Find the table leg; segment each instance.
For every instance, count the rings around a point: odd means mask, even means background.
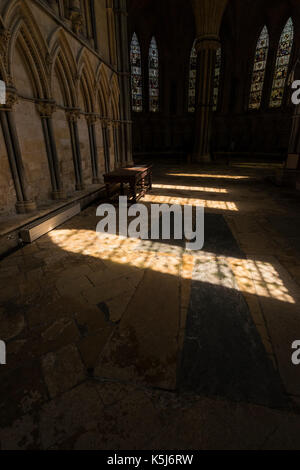
[[[130,183],[130,190],[132,198],[132,201],[134,205],[136,202],[136,183]]]
[[[152,171],[149,171],[148,178],[149,190],[152,190]]]
[[[106,184],[106,192],[107,198],[109,201],[110,197],[110,184]]]

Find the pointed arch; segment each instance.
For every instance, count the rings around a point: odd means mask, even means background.
[[[275,68],[272,88],[270,102],[270,107],[280,107],[282,104],[288,74],[291,55],[294,39],[294,28],[292,18],[289,18],[282,32],[279,43],[278,47],[276,63]]]
[[[97,90],[98,100],[97,99],[100,114],[102,117],[107,118],[109,117],[109,107],[108,105],[110,97],[110,91],[108,79],[104,64],[102,62],[98,68],[96,75]]]
[[[142,77],[141,54],[140,46],[137,35],[134,31],[132,38],[130,48],[130,53],[131,75],[131,88],[132,110],[135,112],[143,112],[143,100]]]
[[[88,57],[85,50],[82,49],[79,55],[78,62],[78,68],[79,86],[81,86],[83,92],[85,104],[85,111],[90,113],[95,112],[94,106],[95,98],[95,84],[93,79],[94,75],[93,70]]]
[[[249,109],[259,109],[261,105],[264,83],[266,67],[269,49],[269,35],[268,30],[266,24],[262,30],[259,37],[256,48],[254,63],[251,86],[249,102]]]
[[[41,99],[49,99],[51,95],[50,89],[49,76],[45,59],[48,53],[48,48],[32,14],[29,9],[26,2],[14,1],[9,5],[5,12],[5,19],[6,27],[10,30],[11,34],[8,56],[8,72],[13,78],[13,55],[17,46],[22,53],[25,65],[32,83],[32,87],[35,97]]]
[[[214,78],[213,99],[213,111],[216,112],[218,108],[219,97],[220,85],[221,68],[222,62],[222,50],[221,46],[217,49],[216,54],[216,59],[214,73]]]
[[[149,52],[148,64],[149,76],[149,112],[159,112],[159,57],[157,43],[155,37],[153,36],[150,43]]]
[[[195,40],[192,47],[190,55],[189,66],[189,78],[188,99],[188,112],[191,113],[195,112],[196,100],[196,85],[197,63],[197,53],[195,45],[196,44],[196,40]]]
[[[119,102],[120,92],[118,80],[116,74],[113,74],[111,80],[111,98],[112,116],[115,121],[119,120],[120,116],[119,115]]]
[[[53,90],[54,74],[55,72],[58,77],[64,101],[64,106],[72,108],[77,107],[77,102],[76,85],[74,79],[77,75],[77,69],[75,60],[71,49],[63,31],[59,28],[55,33],[56,38],[52,37],[51,40],[52,47],[50,53],[50,63],[52,64],[51,71],[51,89]]]

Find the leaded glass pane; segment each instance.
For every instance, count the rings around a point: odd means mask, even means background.
[[[249,107],[251,109],[258,109],[260,108],[263,90],[265,74],[266,67],[269,48],[269,36],[268,31],[265,25],[258,40],[255,55],[253,71],[251,88],[250,92]]]
[[[136,112],[142,112],[142,82],[141,59],[141,55],[139,42],[136,33],[134,33],[132,38],[130,51],[131,71],[131,80],[132,102],[132,110]]]
[[[150,112],[159,112],[159,65],[158,50],[156,41],[154,37],[153,37],[150,44],[149,53],[149,108]]]
[[[273,83],[270,102],[270,107],[280,107],[283,99],[288,72],[294,36],[294,29],[292,19],[290,18],[285,26],[280,39],[278,49]]]
[[[189,81],[188,105],[188,112],[192,113],[195,112],[196,97],[195,88],[196,90],[196,85],[197,63],[197,53],[195,48],[195,44],[194,44],[191,51],[190,60]]]
[[[221,68],[221,64],[222,58],[221,47],[219,47],[216,53],[216,59],[214,75],[214,79],[213,100],[213,111],[217,110],[218,103],[219,89],[220,80]]]

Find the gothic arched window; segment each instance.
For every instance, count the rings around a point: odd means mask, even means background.
[[[216,59],[214,75],[214,79],[213,100],[213,111],[216,111],[218,106],[219,89],[220,81],[221,68],[222,56],[222,52],[221,47],[219,47],[216,52]]]
[[[258,109],[260,108],[263,90],[265,74],[266,67],[269,48],[269,36],[268,31],[266,26],[264,26],[258,40],[256,49],[252,79],[249,104],[249,109]]]
[[[195,41],[194,43],[191,52],[190,56],[189,77],[188,103],[188,112],[192,113],[195,112],[196,98],[196,85],[197,63],[197,54],[195,46]]]
[[[156,40],[153,36],[150,43],[149,52],[149,65],[148,63],[149,69],[149,112],[159,112],[159,65],[158,50]]]
[[[136,112],[142,112],[143,108],[142,101],[142,79],[141,58],[141,54],[139,42],[136,33],[134,33],[132,38],[130,50],[131,74],[131,82],[132,104],[132,110]]]
[[[280,107],[283,99],[288,72],[290,60],[294,37],[294,31],[293,22],[291,17],[287,22],[281,35],[278,48],[274,77],[271,95],[270,103],[270,107]]]

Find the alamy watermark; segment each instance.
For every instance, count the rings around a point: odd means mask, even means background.
[[[292,349],[296,351],[292,354],[292,361],[293,365],[297,365],[296,366],[300,365],[300,340],[296,340],[298,341],[294,341],[292,345]]]
[[[185,240],[185,249],[191,251],[202,250],[204,243],[204,208],[188,206],[161,204],[151,204],[147,206],[143,204],[135,204],[128,206],[128,200],[126,196],[121,196],[119,199],[119,212],[117,218],[117,212],[115,206],[111,204],[101,204],[97,209],[96,215],[103,218],[98,224],[96,229],[97,233],[106,233],[144,240],[160,240],[167,241],[172,239],[177,240]]]
[[[4,341],[0,340],[0,365],[6,365],[6,345]]]
[[[293,90],[295,90],[292,94],[292,103],[295,105],[299,105],[300,103],[300,80],[297,80],[293,82],[291,86]]]

